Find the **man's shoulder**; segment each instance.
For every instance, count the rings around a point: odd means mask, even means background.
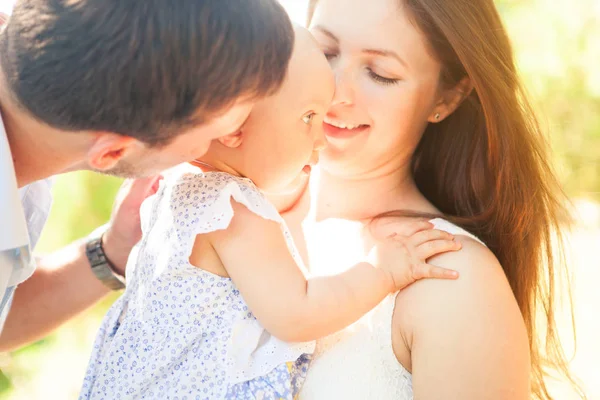
[[[22,201],[27,197],[27,198],[31,197],[30,192],[41,193],[50,193],[53,185],[53,178],[44,179],[37,181],[33,182],[19,189],[19,193]]]
[[[34,248],[47,220],[52,204],[52,178],[46,179],[34,182],[20,189],[19,192],[26,220],[30,240],[31,248]]]

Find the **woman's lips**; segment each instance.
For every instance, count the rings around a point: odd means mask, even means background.
[[[356,128],[350,129],[344,128],[340,128],[324,122],[323,127],[325,133],[328,137],[335,138],[350,138],[360,134],[368,130],[371,127],[368,125],[362,125]]]

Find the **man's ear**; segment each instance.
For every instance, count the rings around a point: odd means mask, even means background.
[[[441,93],[437,103],[431,115],[429,116],[428,121],[432,123],[440,122],[452,114],[471,93],[473,89],[471,81],[469,77],[465,77],[453,87],[449,89],[446,89]]]
[[[241,130],[237,132],[236,133],[224,136],[217,139],[216,140],[222,144],[224,146],[230,148],[236,148],[240,146],[242,144],[243,140],[242,132]]]
[[[98,133],[96,139],[88,150],[87,157],[89,166],[94,170],[103,171],[107,171],[113,168],[128,154],[133,151],[138,142],[135,138],[120,135],[112,133]]]

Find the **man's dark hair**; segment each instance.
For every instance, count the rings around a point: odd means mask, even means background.
[[[164,144],[189,127],[203,123],[242,96],[257,98],[271,94],[280,87],[285,77],[294,42],[293,28],[286,13],[276,0],[18,0],[4,32],[0,36],[0,64],[15,100],[34,117],[49,126],[68,131],[91,130],[112,132],[136,138],[150,145]]]

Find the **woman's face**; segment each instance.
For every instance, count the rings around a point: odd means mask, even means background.
[[[394,171],[408,164],[428,122],[434,120],[433,114],[440,97],[438,87],[441,65],[429,52],[425,37],[412,23],[400,0],[321,0],[317,5],[310,28],[328,59],[336,77],[336,90],[333,102],[326,117],[324,127],[330,145],[321,155],[321,166],[334,175],[354,176],[368,175],[382,171]]]

